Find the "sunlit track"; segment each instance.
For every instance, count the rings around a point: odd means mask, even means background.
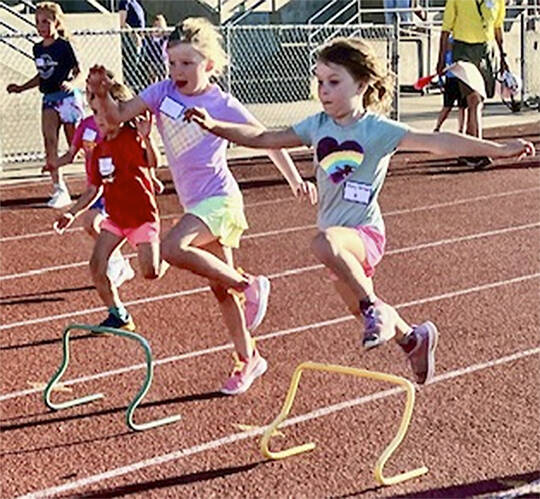
[[[19,497],[21,499],[35,499],[52,496],[71,491],[116,477],[135,472],[142,469],[174,461],[247,439],[262,435],[266,428],[264,427],[242,432],[230,434],[224,437],[187,448],[160,455],[124,466],[113,469],[68,483],[46,489],[36,491]],[[327,406],[285,420],[279,428],[284,428],[319,418],[347,409],[395,395],[404,391],[399,388],[394,388]],[[434,377],[431,385],[448,381],[480,371],[520,360],[540,353],[540,347],[521,351],[513,354],[449,371]]]
[[[402,209],[383,212],[383,216],[387,217],[428,210],[444,208],[464,204],[477,202],[504,197],[524,194],[536,191],[540,191],[540,186],[528,188],[508,191],[445,202],[411,208]],[[0,243],[14,241],[31,238],[57,235],[54,230],[41,231],[43,232],[18,235],[14,236],[7,236],[0,238]],[[279,203],[297,201],[294,197],[279,198],[263,201],[250,203],[246,203],[245,207],[249,208],[275,204]],[[173,219],[181,216],[181,213],[162,215],[161,220]],[[68,228],[63,235],[75,232],[80,232],[84,229],[81,227]]]
[[[535,279],[540,278],[540,272],[509,279],[495,282],[414,300],[394,305],[397,310],[415,306],[453,298],[460,296],[481,292],[499,287],[511,285]],[[316,328],[326,327],[356,319],[352,314],[340,317],[270,333],[257,335],[257,341],[276,338],[307,331]],[[186,353],[164,359],[158,359],[154,361],[154,365],[160,365],[168,363],[209,354],[232,348],[232,343],[227,344],[198,351]],[[130,366],[118,369],[63,382],[64,385],[71,385],[88,381],[107,377],[145,368],[147,364],[137,364]],[[0,395],[0,402],[2,401],[40,392],[42,390],[36,389],[29,389]],[[196,291],[209,290],[209,288],[200,288]],[[309,271],[314,270],[314,267],[308,267]]]
[[[400,248],[386,252],[387,256],[428,249],[433,247],[488,237],[492,237],[511,232],[531,229],[540,226],[540,222],[515,227],[511,227],[482,233],[459,237],[446,239]],[[45,317],[1,325],[0,330],[10,329],[16,327],[29,325],[84,315],[105,311],[106,307],[95,307],[95,308],[71,312]],[[205,292],[211,289],[207,286],[187,290],[134,300],[125,302],[125,305],[134,305],[147,303]],[[311,266],[292,269],[267,275],[270,279],[274,279],[316,270],[322,269],[324,265],[320,264]]]

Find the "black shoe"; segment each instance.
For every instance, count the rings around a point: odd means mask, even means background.
[[[484,156],[480,156],[476,157],[459,157],[460,162],[464,163],[465,165],[470,166],[477,170],[483,169],[491,165],[493,162],[490,157]]]
[[[130,314],[125,321],[121,319],[115,315],[110,312],[108,316],[104,321],[99,324],[100,327],[106,327],[118,329],[123,329],[131,332],[135,331],[135,325],[133,320]]]

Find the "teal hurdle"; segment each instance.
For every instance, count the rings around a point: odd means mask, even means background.
[[[43,396],[46,406],[55,411],[71,407],[88,403],[98,399],[104,398],[104,394],[100,393],[93,394],[60,403],[53,403],[51,400],[51,394],[56,384],[60,379],[68,367],[70,356],[70,350],[69,346],[70,334],[72,330],[83,330],[98,334],[109,334],[124,337],[137,341],[144,350],[146,359],[146,374],[144,382],[141,388],[133,400],[128,407],[126,413],[126,422],[129,428],[135,431],[142,431],[178,421],[182,416],[176,415],[144,423],[134,423],[133,416],[135,410],[149,389],[153,378],[153,366],[151,349],[147,340],[141,335],[120,329],[105,327],[82,324],[72,324],[65,328],[63,335],[63,356],[62,363],[45,388]]]

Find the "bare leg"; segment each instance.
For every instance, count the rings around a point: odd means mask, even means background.
[[[122,243],[123,238],[105,230],[101,231],[96,242],[92,256],[90,260],[90,268],[93,280],[99,295],[104,303],[109,308],[122,306],[117,289],[107,276],[107,265],[111,254]]]
[[[471,92],[467,97],[467,127],[466,132],[467,134],[475,137],[482,138],[482,111],[483,107],[482,98],[479,94],[475,92]]]
[[[185,269],[219,284],[226,289],[234,289],[242,292],[249,283],[248,279],[212,253],[201,248],[217,240],[204,222],[194,215],[185,214],[182,218],[169,232],[162,241],[162,254],[164,259],[174,267]]]
[[[366,276],[362,263],[366,257],[364,244],[355,229],[344,227],[331,227],[317,234],[312,242],[312,249],[316,257],[338,277],[350,290],[356,298],[356,303],[364,299],[368,299],[373,302],[376,300],[372,280]]]
[[[443,107],[440,112],[438,116],[436,125],[434,131],[439,131],[442,125],[446,120],[448,116],[451,111],[451,107]]]
[[[56,163],[58,156],[58,142],[60,123],[60,119],[58,113],[53,109],[42,109],[42,131],[44,142],[47,163]],[[59,184],[62,178],[59,167],[56,169],[52,169],[50,173],[54,184]]]
[[[157,279],[162,277],[169,265],[164,261],[160,259],[160,246],[159,241],[155,243],[141,243],[137,245],[137,249],[139,262],[143,275],[147,279]]]
[[[229,293],[228,290],[217,282],[211,280],[210,285],[211,289],[217,300],[225,323],[228,330],[236,351],[242,358],[246,359],[251,357],[253,353],[253,346],[251,336],[245,324],[244,314],[236,296]],[[228,247],[224,247],[216,241],[204,246],[205,250],[210,252],[217,257],[223,259],[230,267],[234,268],[233,255],[232,249]]]
[[[465,130],[466,114],[466,108],[458,107],[458,133],[463,134]]]

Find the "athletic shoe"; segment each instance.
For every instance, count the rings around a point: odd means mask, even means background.
[[[251,331],[255,330],[262,322],[266,313],[270,289],[270,282],[268,278],[264,276],[248,276],[249,281],[249,285],[244,291],[245,301],[243,305],[246,325],[247,329]]]
[[[123,329],[127,331],[135,331],[135,324],[130,314],[125,321],[110,312],[108,316],[104,321],[99,324],[100,327],[106,327],[118,329]]]
[[[71,204],[72,202],[69,192],[66,186],[56,186],[53,195],[47,203],[48,207],[56,209],[60,209],[65,207]]]
[[[135,275],[134,271],[128,260],[122,257],[122,263],[120,271],[114,280],[114,285],[118,288],[124,283],[129,280],[133,279]]]
[[[411,347],[404,345],[400,345],[407,355],[414,375],[418,384],[427,384],[432,380],[435,370],[435,352],[438,340],[438,331],[435,325],[428,321],[418,326],[415,326],[413,330],[414,340]]]
[[[461,157],[460,160],[468,166],[470,166],[477,170],[483,169],[491,165],[493,162],[490,157],[484,156],[480,156],[478,157]]]
[[[107,269],[106,274],[110,281],[117,286],[116,282],[123,270],[125,263],[124,257],[116,253],[112,253],[114,254],[109,258],[107,265]]]
[[[235,395],[243,393],[249,389],[255,379],[259,377],[265,373],[267,369],[267,361],[262,357],[260,355],[257,350],[254,350],[251,358],[247,360],[241,360],[237,354],[233,352],[233,357],[235,360],[235,366],[230,376],[226,381],[220,391],[227,395]]]
[[[387,304],[379,300],[376,304],[369,307],[363,312],[365,330],[362,343],[365,349],[370,349],[378,346],[393,338],[396,334],[395,329],[398,316],[394,308]]]

